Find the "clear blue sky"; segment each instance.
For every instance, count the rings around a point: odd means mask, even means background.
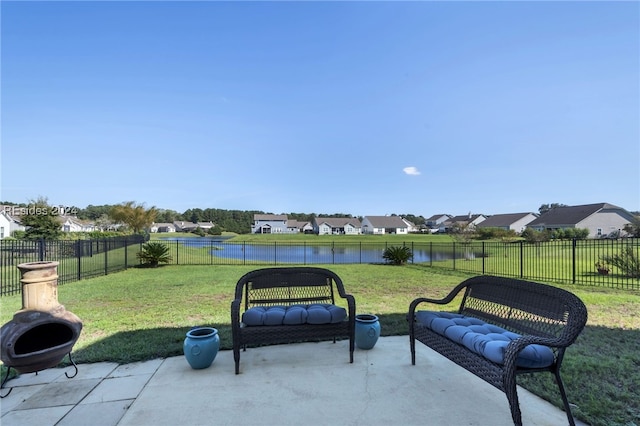
[[[348,213],[353,215],[502,213],[537,212],[541,204],[558,203],[572,205],[608,202],[632,211],[640,209],[640,2],[19,2],[1,1],[2,108],[1,201],[24,202],[45,196],[50,203],[82,207],[131,201],[181,212],[192,207],[263,211],[273,213]]]

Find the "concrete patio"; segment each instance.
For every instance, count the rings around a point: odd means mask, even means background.
[[[6,386],[13,387],[11,394],[0,401],[2,426],[103,425],[244,425],[248,424],[313,425],[512,425],[509,407],[504,394],[421,344],[417,344],[417,363],[411,366],[408,336],[381,337],[375,347],[369,351],[356,349],[354,363],[349,364],[348,341],[308,343],[253,348],[241,353],[241,374],[235,376],[232,351],[221,351],[210,368],[193,371],[182,356],[119,366],[114,363],[80,364],[78,375],[72,379],[65,378],[65,372],[73,373],[73,369],[48,369],[37,374],[26,374],[9,381]],[[563,411],[519,387],[520,404],[525,425],[567,425],[567,418]]]

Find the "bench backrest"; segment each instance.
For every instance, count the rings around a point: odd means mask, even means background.
[[[289,267],[287,268],[265,268],[250,272],[241,277],[236,286],[235,298],[243,301],[244,310],[257,306],[287,305],[321,303],[335,304],[334,286],[340,294],[344,294],[343,282],[334,272],[322,268],[306,267]]]
[[[478,318],[489,322],[520,334],[530,334],[550,338],[562,338],[567,345],[573,343],[586,324],[587,318],[587,310],[585,305],[576,295],[560,288],[540,283],[508,278],[488,276],[477,276],[465,281],[459,285],[466,288],[460,308],[460,313]]]

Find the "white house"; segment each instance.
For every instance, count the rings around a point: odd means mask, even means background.
[[[149,230],[152,233],[171,233],[176,232],[176,226],[172,223],[152,223]]]
[[[25,230],[25,227],[18,222],[7,210],[2,209],[0,212],[0,239],[10,237],[13,232],[18,230],[23,231]]]
[[[445,221],[440,224],[439,228],[439,232],[449,232],[452,228],[459,227],[468,228],[466,229],[472,230],[481,223],[486,220],[486,216],[481,214],[472,214],[470,213],[466,215],[461,215],[452,217]]]
[[[622,234],[624,226],[633,220],[633,215],[624,209],[608,203],[599,203],[595,204],[561,207],[554,208],[546,212],[536,219],[528,224],[528,227],[540,231],[572,228],[585,229],[589,230],[588,238],[599,238],[614,233]]]
[[[361,224],[357,218],[345,217],[336,218],[334,217],[318,217],[314,219],[314,233],[321,235],[329,235],[327,234],[336,235],[358,235],[362,233]]]
[[[251,232],[261,234],[270,234],[293,233],[300,232],[296,229],[294,232],[288,228],[287,223],[288,219],[287,215],[258,214],[254,214],[254,221],[252,225]]]
[[[391,234],[408,234],[408,226],[400,216],[365,216],[362,222],[362,232],[365,234],[374,234],[378,235]]]
[[[477,228],[497,228],[507,230],[512,230],[517,233],[521,233],[527,228],[525,227],[539,216],[534,213],[529,212],[525,213],[499,214],[490,216],[485,220],[481,222],[477,225]]]
[[[440,225],[446,221],[452,218],[452,216],[448,214],[435,214],[425,220],[425,225],[431,233],[436,233],[439,229]]]
[[[76,217],[72,216],[59,216],[61,223],[61,230],[64,232],[89,232],[97,230],[94,224],[90,222],[81,220]]]

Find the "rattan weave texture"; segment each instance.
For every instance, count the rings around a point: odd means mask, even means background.
[[[350,362],[353,362],[356,306],[355,298],[346,292],[341,278],[333,272],[324,268],[308,267],[285,267],[281,268],[265,268],[252,271],[242,276],[236,284],[235,295],[231,305],[231,317],[235,373],[239,375],[240,349],[246,350],[247,346],[255,346],[306,341],[348,338],[350,342]],[[245,326],[241,321],[242,313],[255,306],[264,306],[305,304],[326,303],[341,305],[347,309],[347,319],[338,323],[320,324],[274,325]]]
[[[585,327],[587,319],[587,310],[584,304],[577,296],[563,289],[535,282],[492,276],[479,276],[468,279],[457,286],[443,299],[418,298],[411,302],[408,313],[412,362],[415,366],[415,345],[416,339],[504,392],[508,400],[514,424],[521,426],[522,422],[517,392],[516,376],[523,373],[550,372],[554,374],[570,425],[575,424],[560,373],[560,369],[566,348],[573,343]],[[413,319],[418,308],[425,308],[427,303],[452,306],[460,314],[471,316],[522,335],[506,348],[504,365],[496,364],[437,333]],[[547,368],[531,369],[516,367],[516,360],[519,352],[529,344],[539,344],[549,346],[554,351],[554,363]],[[462,298],[459,306],[453,303],[460,294]]]

